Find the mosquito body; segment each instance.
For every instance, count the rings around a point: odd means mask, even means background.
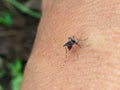
[[[79,43],[78,45],[79,41],[77,39],[77,42],[74,38],[74,35],[72,39],[72,37],[68,37],[68,42],[67,42],[62,46],[65,47],[66,51],[66,54],[68,49],[70,51],[72,49],[73,45],[76,45],[80,47]],[[67,58],[67,53],[66,56]]]
[[[81,45],[79,45],[79,41],[83,41],[89,38],[81,39],[83,40],[78,40],[76,39],[78,38],[74,39],[74,35],[73,37],[68,37],[68,42],[67,42],[62,46],[65,47],[66,51],[66,54],[68,49],[70,51],[72,49],[73,45],[76,45],[80,47],[81,49]],[[67,53],[66,56],[67,58]]]
[[[63,45],[63,47],[67,47],[69,51],[70,49],[71,51],[72,46],[75,44],[79,46],[78,41],[75,40],[73,36],[73,39],[72,37],[68,37],[69,41]]]

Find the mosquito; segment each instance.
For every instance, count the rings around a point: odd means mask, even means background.
[[[80,41],[76,41],[74,38],[74,35],[72,39],[72,37],[68,37],[68,42],[63,45],[63,47],[67,47],[69,51],[70,49],[71,51],[72,46],[75,44],[79,46],[78,42]]]
[[[68,37],[68,42],[67,42],[62,46],[65,47],[66,51],[67,54],[67,49],[70,51],[72,49],[73,45],[76,45],[80,47],[81,48],[80,44],[79,46],[79,41],[82,41],[88,39],[86,38],[82,40],[75,40],[74,36],[72,37]],[[66,49],[66,47],[67,47],[67,48]],[[66,55],[66,57],[67,57],[67,56]]]
[[[67,49],[70,51],[72,48],[74,44],[75,46],[75,44],[80,47],[79,43],[78,45],[79,41],[78,39],[77,42],[74,38],[74,36],[72,37],[68,37],[68,42],[67,42],[62,46],[65,47],[66,51],[67,54]],[[66,47],[67,47],[67,48],[66,49]],[[67,55],[66,56],[67,58]]]

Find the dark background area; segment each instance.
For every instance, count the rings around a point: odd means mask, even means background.
[[[0,3],[0,90],[20,90],[20,86],[23,78],[23,71],[31,51],[34,41],[36,34],[37,27],[40,19],[41,14],[40,13],[40,5],[41,1],[39,0],[1,0]]]

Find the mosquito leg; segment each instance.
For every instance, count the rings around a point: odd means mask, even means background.
[[[79,44],[79,41],[84,41],[88,39],[88,38],[88,37],[81,40],[78,41]],[[80,45],[78,46],[82,47],[84,46]]]
[[[73,38],[74,39],[78,40],[77,41],[76,45],[77,44],[81,49],[81,45],[79,45],[80,38],[79,41],[74,35]]]
[[[74,36],[73,35],[73,39],[76,39],[77,41],[78,44],[80,40]]]
[[[79,46],[81,49],[81,45],[79,44],[76,45]]]
[[[66,59],[67,57],[67,47],[65,47],[66,51]]]
[[[88,37],[81,40],[82,41],[89,39],[88,38]]]

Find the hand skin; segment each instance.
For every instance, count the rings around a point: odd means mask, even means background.
[[[120,0],[64,0],[43,0],[42,12],[43,14],[39,26],[33,50],[30,57],[25,70],[24,77],[22,85],[21,90],[120,90]],[[87,39],[79,42],[81,48],[75,45],[74,45],[72,49],[66,53],[63,45],[68,41],[68,37],[73,35],[79,39],[87,38]],[[67,58],[65,57],[67,53]]]

